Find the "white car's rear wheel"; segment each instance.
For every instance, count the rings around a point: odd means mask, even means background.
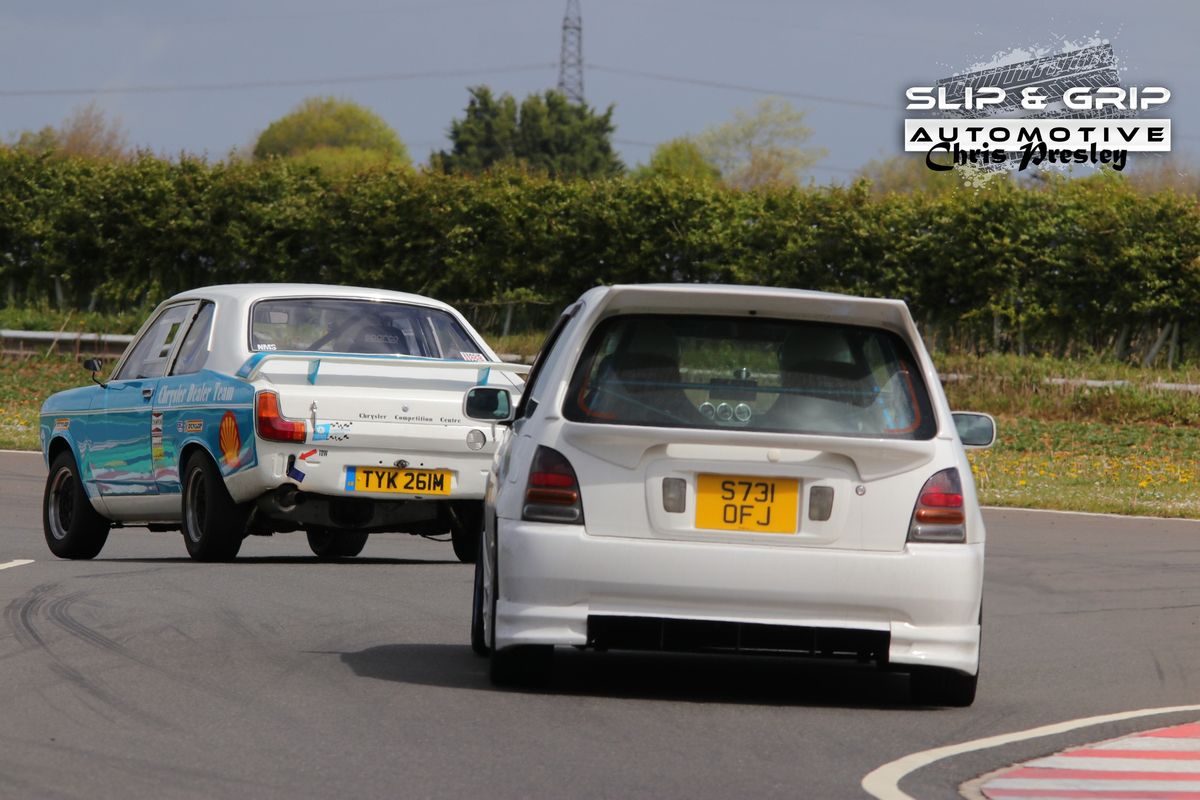
[[[236,557],[244,537],[248,515],[247,510],[233,501],[215,464],[207,454],[197,450],[189,456],[183,469],[182,532],[189,555],[197,561],[228,561]]]
[[[952,669],[932,667],[914,667],[910,675],[910,693],[912,701],[915,705],[965,707],[972,705],[975,699],[978,681],[978,673],[971,675]]]
[[[474,569],[474,586],[472,608],[471,631],[471,645],[473,652],[480,656],[487,656],[490,651],[490,645],[487,640],[485,628],[485,617],[489,612],[484,583],[484,570],[487,557],[486,548],[481,547]]]
[[[552,645],[517,645],[491,651],[490,668],[490,678],[492,683],[499,686],[537,687],[547,684],[552,676],[554,649]]]
[[[510,646],[503,648],[496,648],[496,629],[497,603],[499,595],[499,563],[498,548],[483,547],[481,555],[491,556],[494,552],[494,559],[491,563],[490,582],[484,577],[480,591],[489,616],[490,651],[489,674],[492,684],[500,686],[533,687],[548,684],[553,672],[554,646],[535,644]]]
[[[369,534],[364,532],[342,531],[335,529],[320,527],[311,527],[306,529],[308,543],[314,555],[320,560],[327,561],[353,557],[359,555],[363,549]]]

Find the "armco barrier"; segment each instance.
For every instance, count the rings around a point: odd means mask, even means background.
[[[104,334],[61,331],[27,331],[0,329],[0,351],[5,355],[28,356],[55,353],[73,355],[77,358],[91,357],[112,358],[119,357],[134,337],[129,334]]]

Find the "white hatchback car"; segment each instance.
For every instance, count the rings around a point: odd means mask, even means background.
[[[773,288],[720,286],[635,285],[593,288],[563,314],[539,356],[488,478],[483,546],[476,567],[471,643],[478,654],[490,653],[494,682],[536,682],[549,676],[554,646],[846,657],[910,672],[914,701],[927,704],[970,705],[978,676],[985,532],[964,445],[990,446],[995,423],[988,415],[951,413],[929,356],[904,302]]]

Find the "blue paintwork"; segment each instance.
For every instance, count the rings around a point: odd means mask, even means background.
[[[89,496],[180,494],[180,454],[193,442],[207,450],[226,477],[257,465],[253,413],[255,387],[241,379],[208,370],[192,374],[111,382],[106,387],[90,386],[60,392],[47,399],[41,410],[40,431],[47,462],[52,441],[65,440],[75,456]],[[227,417],[225,442],[220,431]]]

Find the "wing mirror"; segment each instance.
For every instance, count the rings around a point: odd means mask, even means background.
[[[103,369],[103,363],[101,359],[95,358],[85,360],[82,364],[83,368],[90,371],[92,381],[104,388],[107,384],[97,378],[97,373]]]
[[[514,417],[514,410],[511,392],[506,388],[483,386],[476,386],[467,391],[464,397],[463,412],[467,418],[495,423],[503,423],[511,421]]]
[[[952,416],[960,439],[965,448],[988,448],[994,443],[996,436],[996,424],[993,417],[985,413],[969,412],[953,412]]]

